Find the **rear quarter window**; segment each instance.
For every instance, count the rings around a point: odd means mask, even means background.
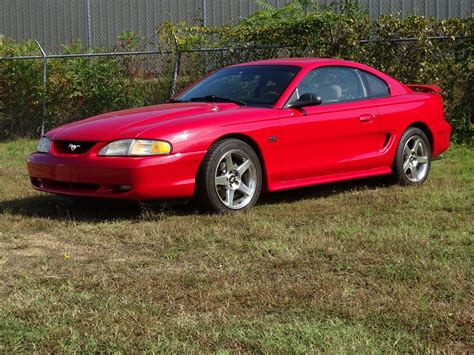
[[[368,93],[369,97],[380,97],[389,96],[390,94],[389,88],[385,81],[384,81],[376,76],[367,72],[362,72],[362,74],[365,80],[366,86],[367,84]]]

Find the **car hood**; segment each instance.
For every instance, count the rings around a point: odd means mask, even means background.
[[[171,120],[174,124],[178,124],[182,121],[184,125],[191,120],[201,120],[213,115],[225,112],[252,109],[241,107],[232,103],[207,103],[198,102],[194,103],[172,103],[114,112],[104,114],[62,126],[49,132],[48,137],[54,140],[91,141],[107,141],[125,138],[135,138],[148,131],[158,125],[169,124]]]

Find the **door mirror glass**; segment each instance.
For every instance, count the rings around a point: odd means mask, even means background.
[[[294,109],[302,108],[308,106],[314,106],[319,105],[323,102],[322,101],[321,97],[317,96],[316,94],[310,93],[306,93],[302,95],[301,95],[299,99],[295,101],[294,101],[287,106],[290,108],[296,108]]]

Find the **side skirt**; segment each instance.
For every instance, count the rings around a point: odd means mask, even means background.
[[[306,186],[315,185],[334,182],[348,180],[356,179],[374,176],[390,174],[392,171],[390,167],[385,167],[381,168],[376,168],[368,170],[349,172],[334,174],[320,176],[302,179],[291,180],[287,181],[277,182],[269,185],[268,191],[278,191],[282,190],[302,187]]]

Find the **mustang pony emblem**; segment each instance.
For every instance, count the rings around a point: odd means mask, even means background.
[[[68,145],[69,150],[72,152],[74,152],[76,149],[81,147],[81,145],[77,144],[72,144],[72,143]]]

